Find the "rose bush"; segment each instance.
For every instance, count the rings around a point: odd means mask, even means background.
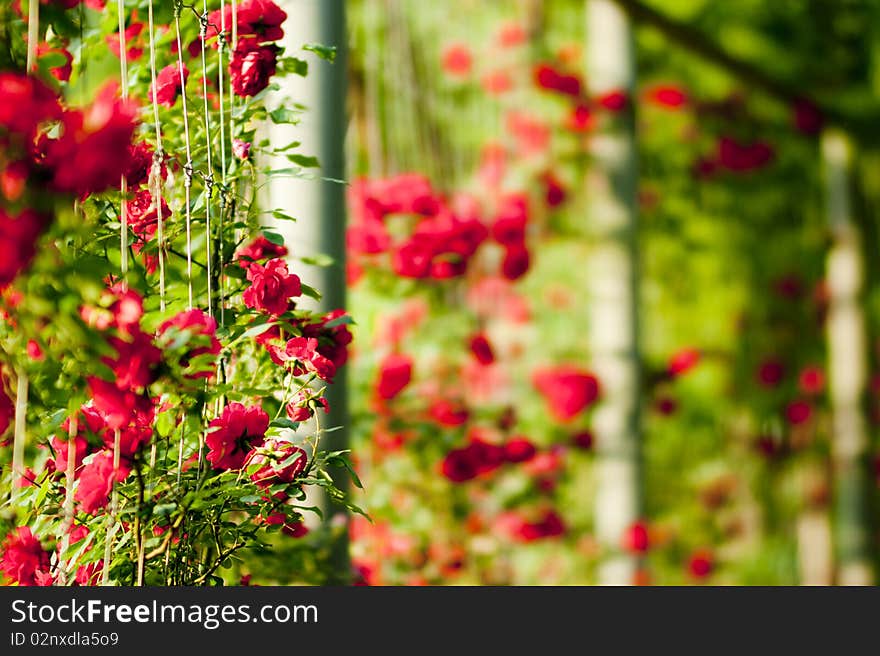
[[[122,3],[90,1],[40,4],[36,69],[26,75],[27,45],[20,36],[0,58],[0,283],[2,287],[3,491],[14,502],[0,519],[0,579],[16,585],[133,584],[216,585],[234,581],[244,554],[272,547],[280,530],[290,539],[305,537],[306,487],[317,486],[345,504],[326,469],[347,466],[346,453],[320,450],[322,430],[312,409],[327,406],[322,387],[345,362],[351,337],[344,309],[320,316],[297,305],[303,295],[318,298],[319,292],[301,284],[279,235],[264,226],[255,190],[269,173],[253,161],[256,154],[282,152],[304,161],[291,144],[270,144],[255,137],[259,122],[289,120],[266,100],[275,75],[306,74],[303,62],[277,45],[286,15],[272,0],[237,1],[237,42],[232,43],[232,3],[215,0],[206,14],[180,2],[127,2],[125,16],[116,15]],[[0,19],[26,34],[27,1],[0,7]],[[324,577],[344,582],[348,572],[328,572]]]

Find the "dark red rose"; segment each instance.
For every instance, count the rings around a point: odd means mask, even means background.
[[[768,387],[775,387],[781,382],[785,375],[785,364],[779,360],[770,358],[763,361],[759,366],[757,373],[758,382],[763,386]]]
[[[619,112],[624,110],[628,104],[628,97],[625,91],[619,90],[612,90],[599,96],[596,100],[600,106],[612,112]]]
[[[301,283],[297,275],[288,273],[287,264],[281,259],[272,259],[264,266],[254,261],[248,268],[247,279],[251,282],[251,286],[242,294],[245,306],[275,315],[283,314],[288,308],[290,298],[299,296],[302,292]]]
[[[254,34],[259,42],[282,40],[284,33],[281,26],[288,16],[273,0],[246,0],[237,7],[238,36]],[[231,29],[231,13],[230,18],[226,23],[227,29]],[[220,25],[219,20],[216,25]]]
[[[698,579],[705,579],[711,574],[715,567],[715,562],[712,552],[707,549],[701,549],[694,552],[690,557],[687,566],[688,572],[694,577]]]
[[[189,72],[186,66],[178,63],[174,63],[166,66],[157,74],[155,85],[151,90],[150,95],[152,101],[155,95],[155,102],[166,107],[171,107],[175,104],[176,100],[189,76]]]
[[[49,222],[49,218],[29,209],[22,210],[18,215],[8,214],[4,208],[0,206],[0,289],[4,288],[15,279],[18,274],[29,266],[36,251],[36,241]]]
[[[241,468],[252,448],[262,445],[269,425],[269,415],[259,406],[247,407],[240,403],[232,402],[226,406],[220,416],[210,422],[208,432],[204,441],[208,448],[207,459],[215,469],[225,470]]]
[[[798,425],[808,422],[812,415],[812,407],[809,402],[802,400],[796,400],[789,403],[785,410],[785,416],[789,423],[793,425]]]
[[[522,244],[516,244],[506,247],[502,263],[501,274],[508,280],[514,281],[520,278],[528,272],[530,265],[530,254],[527,248]]]
[[[593,448],[595,440],[593,435],[588,429],[574,434],[571,438],[571,443],[577,448],[584,450],[590,450]]]
[[[254,39],[240,39],[230,62],[230,72],[233,89],[236,94],[242,97],[254,96],[267,87],[270,79],[276,72],[277,55],[280,49],[274,45],[261,45]]]
[[[489,365],[495,361],[493,350],[485,334],[481,333],[477,333],[470,338],[469,345],[471,352],[480,364]]]
[[[543,89],[576,98],[581,95],[581,81],[576,75],[568,75],[561,73],[551,66],[547,64],[539,64],[534,71],[534,77],[536,85]]]
[[[533,458],[536,453],[536,449],[533,443],[524,437],[514,437],[504,445],[505,460],[510,463],[519,463],[527,461]]]

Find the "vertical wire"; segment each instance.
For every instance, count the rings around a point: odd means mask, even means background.
[[[123,172],[120,178],[120,187],[121,193],[120,212],[121,222],[120,235],[121,257],[120,264],[123,277],[123,287],[127,286],[125,275],[128,270],[128,228],[126,199],[127,193],[127,181]],[[128,79],[125,25],[124,0],[117,0],[118,25],[119,33],[121,92],[123,100],[128,99]]]
[[[158,106],[156,95],[157,83],[155,48],[155,37],[153,9],[153,0],[149,0],[148,9],[148,17],[150,60],[152,90],[152,106],[154,118],[156,142],[149,183],[153,204],[157,211],[157,246],[159,262],[160,310],[164,312],[166,303],[165,294],[164,228],[164,219],[162,213],[162,205],[160,179],[161,175],[161,165],[164,155]],[[151,454],[151,467],[154,462],[155,456],[155,448]]]
[[[116,531],[119,499],[119,494],[117,486],[117,475],[120,463],[120,447],[121,433],[120,429],[115,429],[114,434],[112,485],[110,508],[107,524],[107,534],[105,538],[105,543],[104,560],[102,570],[102,586],[109,586],[109,575],[110,563],[112,556],[112,546]]]
[[[39,0],[29,0],[28,11],[28,35],[26,65],[26,71],[29,76],[33,72],[36,64],[36,56],[39,37]]]
[[[180,79],[186,154],[187,160],[184,168],[186,241],[188,296],[188,309],[193,309],[192,263],[191,203],[191,192],[193,171],[185,85],[184,66],[182,58],[182,46],[180,28],[180,18],[181,2],[177,0],[174,7],[175,24],[179,73]]]
[[[24,451],[26,436],[26,416],[28,404],[28,378],[26,374],[18,371],[14,421],[13,456],[12,470],[13,474],[12,497],[16,498],[21,478],[24,474]]]
[[[73,570],[74,560],[72,556],[66,563],[62,560],[62,556],[67,550],[69,546],[70,531],[75,516],[74,493],[73,489],[75,478],[76,456],[76,438],[78,434],[78,410],[68,420],[68,436],[65,498],[64,503],[64,518],[60,526],[61,548],[59,552],[58,575],[58,585],[66,585],[67,578]]]
[[[201,55],[203,88],[204,116],[207,168],[205,181],[206,237],[206,262],[207,284],[207,310],[209,316],[213,316],[212,287],[212,245],[211,222],[211,200],[214,182],[213,173],[212,146],[210,112],[208,97],[208,85],[205,46],[207,35],[207,0],[203,0],[203,13],[200,17]]]
[[[219,274],[218,279],[220,298],[219,306],[221,327],[225,326],[225,290],[223,273],[224,265],[223,230],[228,197],[227,188],[227,179],[225,114],[224,59],[224,54],[227,50],[226,35],[225,0],[220,1],[220,33],[218,37],[218,58],[219,62],[218,71],[219,110],[220,130],[221,170],[221,191],[219,224],[218,228],[219,236]]]

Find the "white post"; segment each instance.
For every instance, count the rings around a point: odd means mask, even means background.
[[[280,80],[281,89],[275,96],[276,102],[285,96],[307,107],[297,126],[268,124],[268,135],[273,145],[284,145],[294,140],[301,142],[298,152],[318,157],[320,169],[310,169],[314,179],[272,177],[267,190],[267,209],[282,208],[298,221],[272,220],[274,229],[283,236],[290,251],[290,268],[307,284],[319,290],[324,297],[315,308],[326,311],[346,307],[345,262],[345,186],[337,181],[345,178],[344,142],[347,125],[346,109],[347,39],[344,0],[286,0],[282,5],[289,17],[284,26],[285,35],[282,43],[287,53],[308,61],[309,71],[306,77],[290,75]],[[346,371],[343,366],[326,392],[331,408],[330,416],[321,422],[328,427],[348,426]],[[320,501],[326,519],[342,533],[334,558],[340,576],[348,575],[347,534],[343,531],[345,516],[343,509],[324,498]],[[345,449],[348,443],[345,428],[322,435],[321,446],[331,450]],[[336,48],[335,61],[331,63],[303,50],[302,45],[310,43]],[[335,262],[329,267],[306,266],[298,259],[319,254],[330,256]],[[272,165],[274,169],[291,166],[280,156]],[[339,486],[344,487],[345,473],[340,471],[334,478]]]
[[[859,230],[852,218],[851,193],[852,146],[845,134],[828,128],[822,135],[822,156],[824,165],[827,208],[832,244],[828,254],[826,277],[829,295],[829,306],[826,326],[829,370],[829,387],[832,417],[832,457],[834,481],[834,527],[836,570],[836,583],[843,585],[872,585],[873,579],[869,548],[866,459],[868,448],[868,436],[863,404],[866,387],[868,357],[862,301],[864,266]]]
[[[607,127],[591,139],[591,160],[586,189],[590,229],[594,242],[585,277],[589,281],[590,339],[592,366],[600,381],[603,395],[594,415],[593,426],[596,437],[597,492],[595,502],[595,534],[604,551],[598,572],[598,583],[609,585],[632,585],[638,564],[637,558],[622,551],[621,545],[625,531],[641,515],[640,410],[640,361],[638,338],[636,159],[633,106],[630,101],[626,110],[617,114]],[[612,0],[587,0],[587,77],[593,94],[619,89],[631,96],[634,88],[635,71],[632,36],[627,15]]]

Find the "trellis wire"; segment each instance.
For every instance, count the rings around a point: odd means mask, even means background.
[[[180,16],[181,4],[180,0],[176,0],[174,10],[179,75],[180,79],[186,154],[187,159],[184,167],[186,243],[188,298],[188,309],[193,309],[192,259],[191,204],[191,192],[193,172],[185,85],[184,66],[182,58],[182,45],[180,29]]]
[[[161,166],[164,156],[158,105],[156,96],[157,86],[156,60],[155,53],[155,37],[153,0],[149,0],[148,9],[148,20],[151,78],[152,88],[152,106],[154,118],[156,143],[149,181],[151,200],[157,211],[157,247],[159,263],[160,311],[165,311],[165,283],[164,242],[164,218],[162,214],[161,183]],[[155,454],[155,449],[151,455],[151,467],[154,463]]]
[[[210,112],[208,97],[207,69],[205,51],[205,44],[207,37],[208,13],[207,0],[203,0],[203,14],[199,16],[200,26],[204,116],[207,168],[205,179],[206,236],[206,263],[207,285],[207,308],[209,316],[213,316],[212,299],[212,262],[211,203],[214,182],[213,171]],[[201,458],[201,448],[198,454]]]
[[[28,9],[28,36],[26,60],[26,70],[29,75],[34,72],[39,35],[39,0],[29,0]]]

